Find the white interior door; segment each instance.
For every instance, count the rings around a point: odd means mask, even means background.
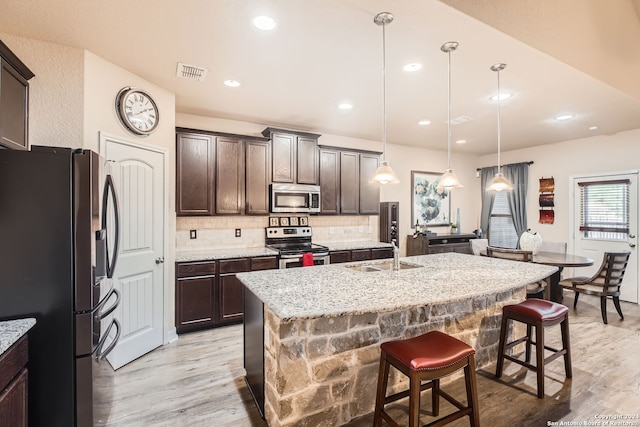
[[[573,193],[572,234],[573,253],[594,259],[594,266],[577,268],[572,275],[591,276],[600,267],[604,252],[631,252],[621,289],[620,299],[626,301],[637,303],[640,292],[638,281],[638,252],[636,247],[638,227],[638,171],[600,175],[580,176],[572,178]],[[629,186],[628,197],[628,203],[624,203],[620,210],[627,210],[629,218],[629,228],[628,233],[621,233],[608,231],[596,232],[586,232],[580,230],[582,201],[581,190],[586,184],[603,183],[618,183],[628,181]],[[609,218],[603,221],[610,221],[618,215],[617,209],[605,209],[603,216]],[[564,277],[570,277],[565,272]]]
[[[107,357],[113,368],[117,369],[163,344],[164,294],[164,255],[165,246],[164,241],[165,153],[152,148],[101,135],[101,154],[108,162],[118,195],[120,211],[120,244],[119,255],[114,277],[114,285],[121,295],[121,301],[113,315],[120,321],[122,329],[119,341],[115,348]]]

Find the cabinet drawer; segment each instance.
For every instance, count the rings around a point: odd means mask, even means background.
[[[355,261],[370,260],[371,258],[371,253],[370,249],[358,249],[356,250],[352,250],[351,253],[351,261]]]
[[[330,253],[330,263],[333,264],[350,262],[351,260],[351,251],[346,250],[348,251],[334,251]]]
[[[380,259],[393,258],[393,249],[391,248],[372,248],[371,251],[371,259]]]
[[[251,271],[255,271],[273,269],[278,269],[277,256],[270,256],[268,257],[259,257],[251,258],[250,262],[251,264]]]
[[[177,277],[188,277],[197,276],[214,275],[215,273],[216,262],[210,262],[178,263],[177,268]]]
[[[241,259],[224,260],[219,262],[220,266],[220,271],[219,269],[220,274],[245,272],[250,271],[250,263],[248,258],[243,258]]]
[[[27,363],[28,359],[28,346],[27,337],[23,336],[18,342],[13,344],[0,358],[0,392],[6,388],[6,387]]]

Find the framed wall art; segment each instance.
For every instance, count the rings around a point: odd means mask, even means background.
[[[451,223],[450,210],[450,191],[436,188],[443,173],[416,171],[411,171],[412,210],[411,223],[413,227],[417,220],[420,225],[432,226],[444,226],[449,227]]]

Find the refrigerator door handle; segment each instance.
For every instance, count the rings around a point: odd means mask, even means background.
[[[104,359],[115,347],[120,337],[121,327],[119,322],[114,318],[102,337],[95,350],[94,355],[95,359],[99,361]],[[112,342],[105,348],[103,348],[109,336],[115,324],[116,330],[116,335]]]
[[[119,232],[119,212],[117,196],[112,177],[109,173],[108,175],[106,175],[102,201],[102,229],[107,229],[107,211],[109,191],[112,195],[114,214],[115,219],[114,224],[114,240],[113,253],[110,255],[108,245],[107,243],[107,277],[112,278],[113,276],[118,256],[119,242],[120,237]]]
[[[96,312],[95,317],[95,321],[100,321],[110,315],[118,306],[121,298],[120,293],[116,289],[112,287],[107,295],[103,300],[103,301]],[[110,307],[103,311],[104,306],[106,303],[114,294],[116,298],[114,303]]]

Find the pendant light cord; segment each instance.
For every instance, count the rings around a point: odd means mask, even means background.
[[[451,49],[449,49],[448,54],[448,169],[451,169]]]
[[[383,100],[382,104],[383,122],[383,161],[386,161],[386,136],[387,132],[386,125],[386,30],[386,25],[384,22],[382,25],[383,38],[382,61],[382,78]]]
[[[500,70],[498,70],[497,73],[498,96],[498,107],[497,111],[498,111],[497,121],[498,131],[498,173],[501,173],[501,161],[500,157],[501,147],[501,106],[500,75]]]

